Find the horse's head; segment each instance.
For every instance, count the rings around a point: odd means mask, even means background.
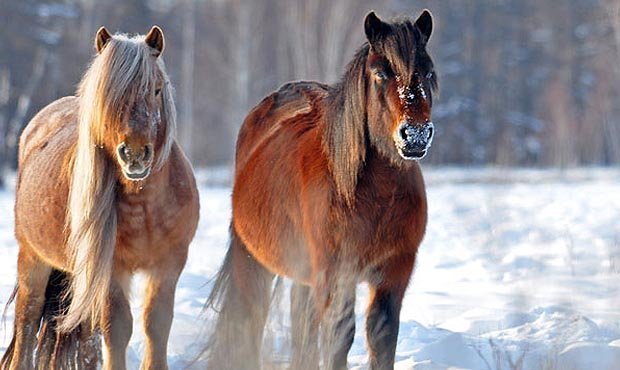
[[[432,61],[426,50],[426,46],[432,31],[432,15],[425,9],[415,22],[403,21],[392,23],[383,22],[372,12],[367,15],[364,26],[369,46],[369,51],[366,67],[368,83],[367,88],[367,110],[370,139],[378,150],[396,162],[400,162],[402,158],[406,160],[418,160],[426,155],[431,145],[434,134],[434,129],[431,117],[432,93],[437,84]]]
[[[161,155],[166,156],[169,149],[169,137],[174,111],[169,84],[160,56],[164,48],[164,38],[162,30],[155,25],[146,36],[128,37],[121,35],[111,36],[103,26],[96,34],[95,46],[101,63],[99,67],[106,71],[100,75],[101,90],[98,95],[101,113],[100,128],[91,127],[97,134],[99,145],[103,147],[116,162],[125,179],[133,182],[146,179],[152,170],[160,161]]]

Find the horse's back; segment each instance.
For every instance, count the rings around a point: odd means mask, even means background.
[[[57,138],[60,144],[70,144],[77,135],[77,116],[78,98],[73,96],[68,96],[57,100],[51,103],[38,112],[27,125],[20,136],[19,147],[19,163],[20,167],[27,156],[38,148],[45,146],[56,136],[62,136]]]
[[[299,81],[285,84],[276,91],[265,98],[256,106],[248,114],[239,132],[236,150],[236,171],[242,168],[254,151],[259,146],[288,124],[308,124],[314,122],[310,120],[299,120],[299,116],[311,114],[317,107],[318,102],[326,96],[329,90],[329,86],[314,81]]]
[[[15,215],[15,232],[22,248],[26,245],[37,250],[39,255],[45,260],[56,261],[63,259],[64,248],[57,248],[64,243],[64,229],[69,182],[68,169],[71,150],[74,146],[77,138],[77,114],[78,100],[74,97],[66,97],[55,101],[44,108],[29,122],[20,137],[19,150],[18,180],[16,190]]]

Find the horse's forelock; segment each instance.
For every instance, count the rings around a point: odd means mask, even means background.
[[[404,20],[395,22],[391,24],[391,32],[381,44],[381,48],[380,53],[385,56],[396,75],[400,77],[401,83],[405,86],[409,86],[416,68],[416,61],[417,49],[424,46],[420,42],[420,36],[414,25],[408,20]]]
[[[374,47],[379,50],[375,50],[386,59],[393,71],[397,76],[399,88],[404,89],[409,87],[414,83],[419,83],[419,80],[414,82],[414,77],[421,69],[425,74],[418,77],[428,81],[431,93],[437,92],[438,88],[438,83],[436,73],[427,74],[433,70],[433,61],[426,51],[426,41],[417,27],[409,19],[399,19],[390,24],[390,33]]]

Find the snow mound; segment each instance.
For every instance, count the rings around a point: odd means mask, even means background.
[[[618,369],[620,362],[620,327],[616,324],[597,324],[591,320],[571,310],[556,306],[535,308],[527,313],[510,313],[496,320],[487,320],[487,325],[494,321],[495,326],[503,329],[478,333],[456,333],[440,328],[426,328],[415,322],[402,323],[398,351],[399,355],[405,352],[404,348],[418,348],[405,356],[399,356],[397,369],[468,369],[477,370],[526,369],[567,370]],[[407,327],[415,329],[403,332]]]

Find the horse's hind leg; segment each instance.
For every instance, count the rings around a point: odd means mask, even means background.
[[[292,325],[291,329],[292,335],[292,358],[290,370],[317,370],[319,366],[318,333],[318,319],[315,305],[310,287],[299,284],[293,284],[291,291],[291,317]]]
[[[9,369],[32,369],[34,365],[34,360],[33,356],[36,345],[38,331],[45,300],[45,291],[52,268],[42,261],[30,250],[22,247],[19,251],[18,258],[18,287],[15,307],[14,338],[14,353],[5,353],[2,363],[3,369],[7,364]]]
[[[149,272],[144,307],[143,319],[144,331],[146,335],[146,343],[145,354],[141,366],[142,370],[167,369],[167,347],[170,330],[172,324],[175,292],[178,279],[182,271],[186,258],[184,252],[182,260],[165,267],[160,267]]]
[[[379,271],[377,281],[370,282],[371,301],[367,315],[367,340],[369,348],[370,370],[392,370],[394,366],[395,353],[399,328],[399,318],[403,297],[409,281],[415,258],[414,256],[406,256],[394,260],[386,265]]]
[[[231,238],[231,244],[223,265],[218,273],[213,290],[207,302],[207,306],[213,306],[218,312],[215,330],[209,350],[209,358],[208,363],[209,369],[218,370],[255,370],[260,369],[260,353],[264,328],[270,304],[271,292],[271,286],[273,275],[255,260],[249,253],[233,230]]]
[[[126,351],[132,332],[132,324],[133,320],[128,299],[128,294],[131,276],[129,272],[115,268],[109,292],[108,304],[104,307],[101,322],[101,328],[104,340],[103,357],[103,369],[108,370],[124,370],[126,367]]]

